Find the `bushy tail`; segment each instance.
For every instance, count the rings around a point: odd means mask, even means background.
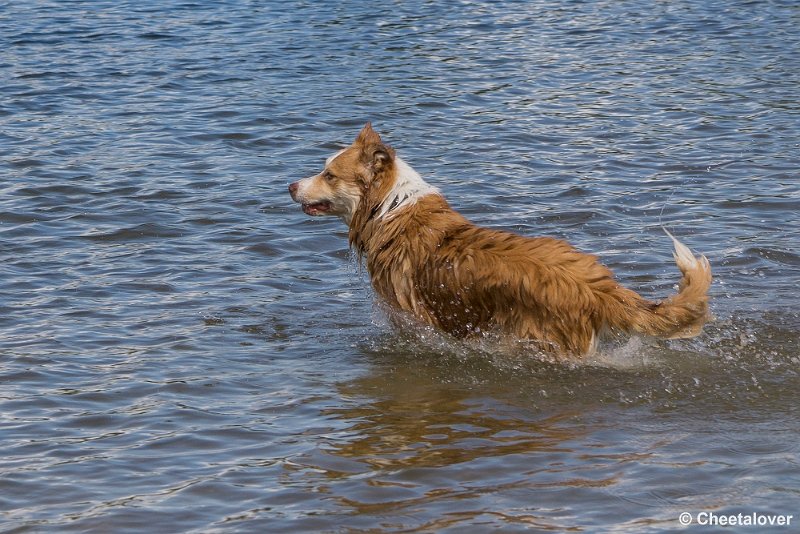
[[[642,302],[631,324],[634,330],[649,335],[665,338],[685,338],[697,336],[709,317],[708,306],[708,290],[712,280],[711,267],[705,256],[695,257],[690,250],[665,229],[668,236],[672,239],[675,250],[673,254],[678,267],[683,275],[680,281],[678,293],[659,303]]]

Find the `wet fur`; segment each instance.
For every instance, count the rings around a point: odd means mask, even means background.
[[[705,257],[697,258],[674,237],[675,258],[682,275],[678,293],[660,302],[650,301],[617,283],[610,270],[598,262],[595,256],[578,251],[564,241],[545,237],[532,238],[476,226],[452,209],[437,190],[427,184],[386,145],[368,123],[351,146],[328,160],[324,172],[290,185],[292,199],[303,204],[305,213],[339,215],[349,226],[349,243],[365,260],[375,291],[388,305],[406,312],[453,335],[464,337],[487,331],[497,331],[540,342],[543,348],[575,355],[591,353],[599,337],[610,332],[637,332],[662,338],[691,337],[699,333],[708,316],[708,291],[711,281],[711,269]]]

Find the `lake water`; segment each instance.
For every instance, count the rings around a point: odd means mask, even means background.
[[[790,532],[800,526],[800,313],[800,9],[796,2],[630,2],[0,2],[0,530],[11,532],[302,532],[659,531],[680,529],[680,513],[754,514],[795,515]],[[367,120],[460,211],[479,224],[535,235],[557,236],[600,256],[625,284],[654,299],[668,295],[679,278],[662,225],[712,262],[714,320],[696,340],[620,340],[580,365],[545,361],[530,351],[491,342],[456,342],[426,329],[391,327],[348,248],[341,221],[306,217],[289,198],[286,184],[319,171],[326,157],[352,140]]]

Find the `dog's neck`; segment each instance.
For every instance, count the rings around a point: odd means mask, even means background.
[[[433,195],[441,199],[439,190],[424,181],[418,173],[400,158],[396,156],[391,173],[391,181],[381,180],[369,187],[365,192],[351,219],[347,222],[350,228],[349,235],[351,244],[359,254],[365,253],[369,247],[368,243],[385,238],[379,229],[406,213],[422,199]]]
[[[439,194],[439,190],[435,187],[425,182],[421,176],[415,170],[399,157],[396,157],[394,161],[395,169],[395,181],[393,187],[383,200],[375,216],[379,219],[390,217],[399,210],[407,206],[413,205],[421,198],[430,194]]]

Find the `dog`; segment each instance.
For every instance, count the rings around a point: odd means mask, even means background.
[[[582,357],[595,351],[600,337],[613,333],[637,333],[662,338],[696,337],[708,319],[708,290],[712,280],[711,267],[705,256],[697,257],[671,234],[676,264],[683,275],[677,293],[660,302],[653,302],[620,285],[595,256],[578,251],[563,240],[546,237],[527,237],[477,226],[451,208],[438,189],[425,182],[367,123],[351,145],[328,158],[321,173],[288,185],[291,197],[310,216],[338,216],[349,226],[349,244],[365,262],[376,294],[392,308],[401,310],[460,339],[494,331],[532,342],[544,350]]]

